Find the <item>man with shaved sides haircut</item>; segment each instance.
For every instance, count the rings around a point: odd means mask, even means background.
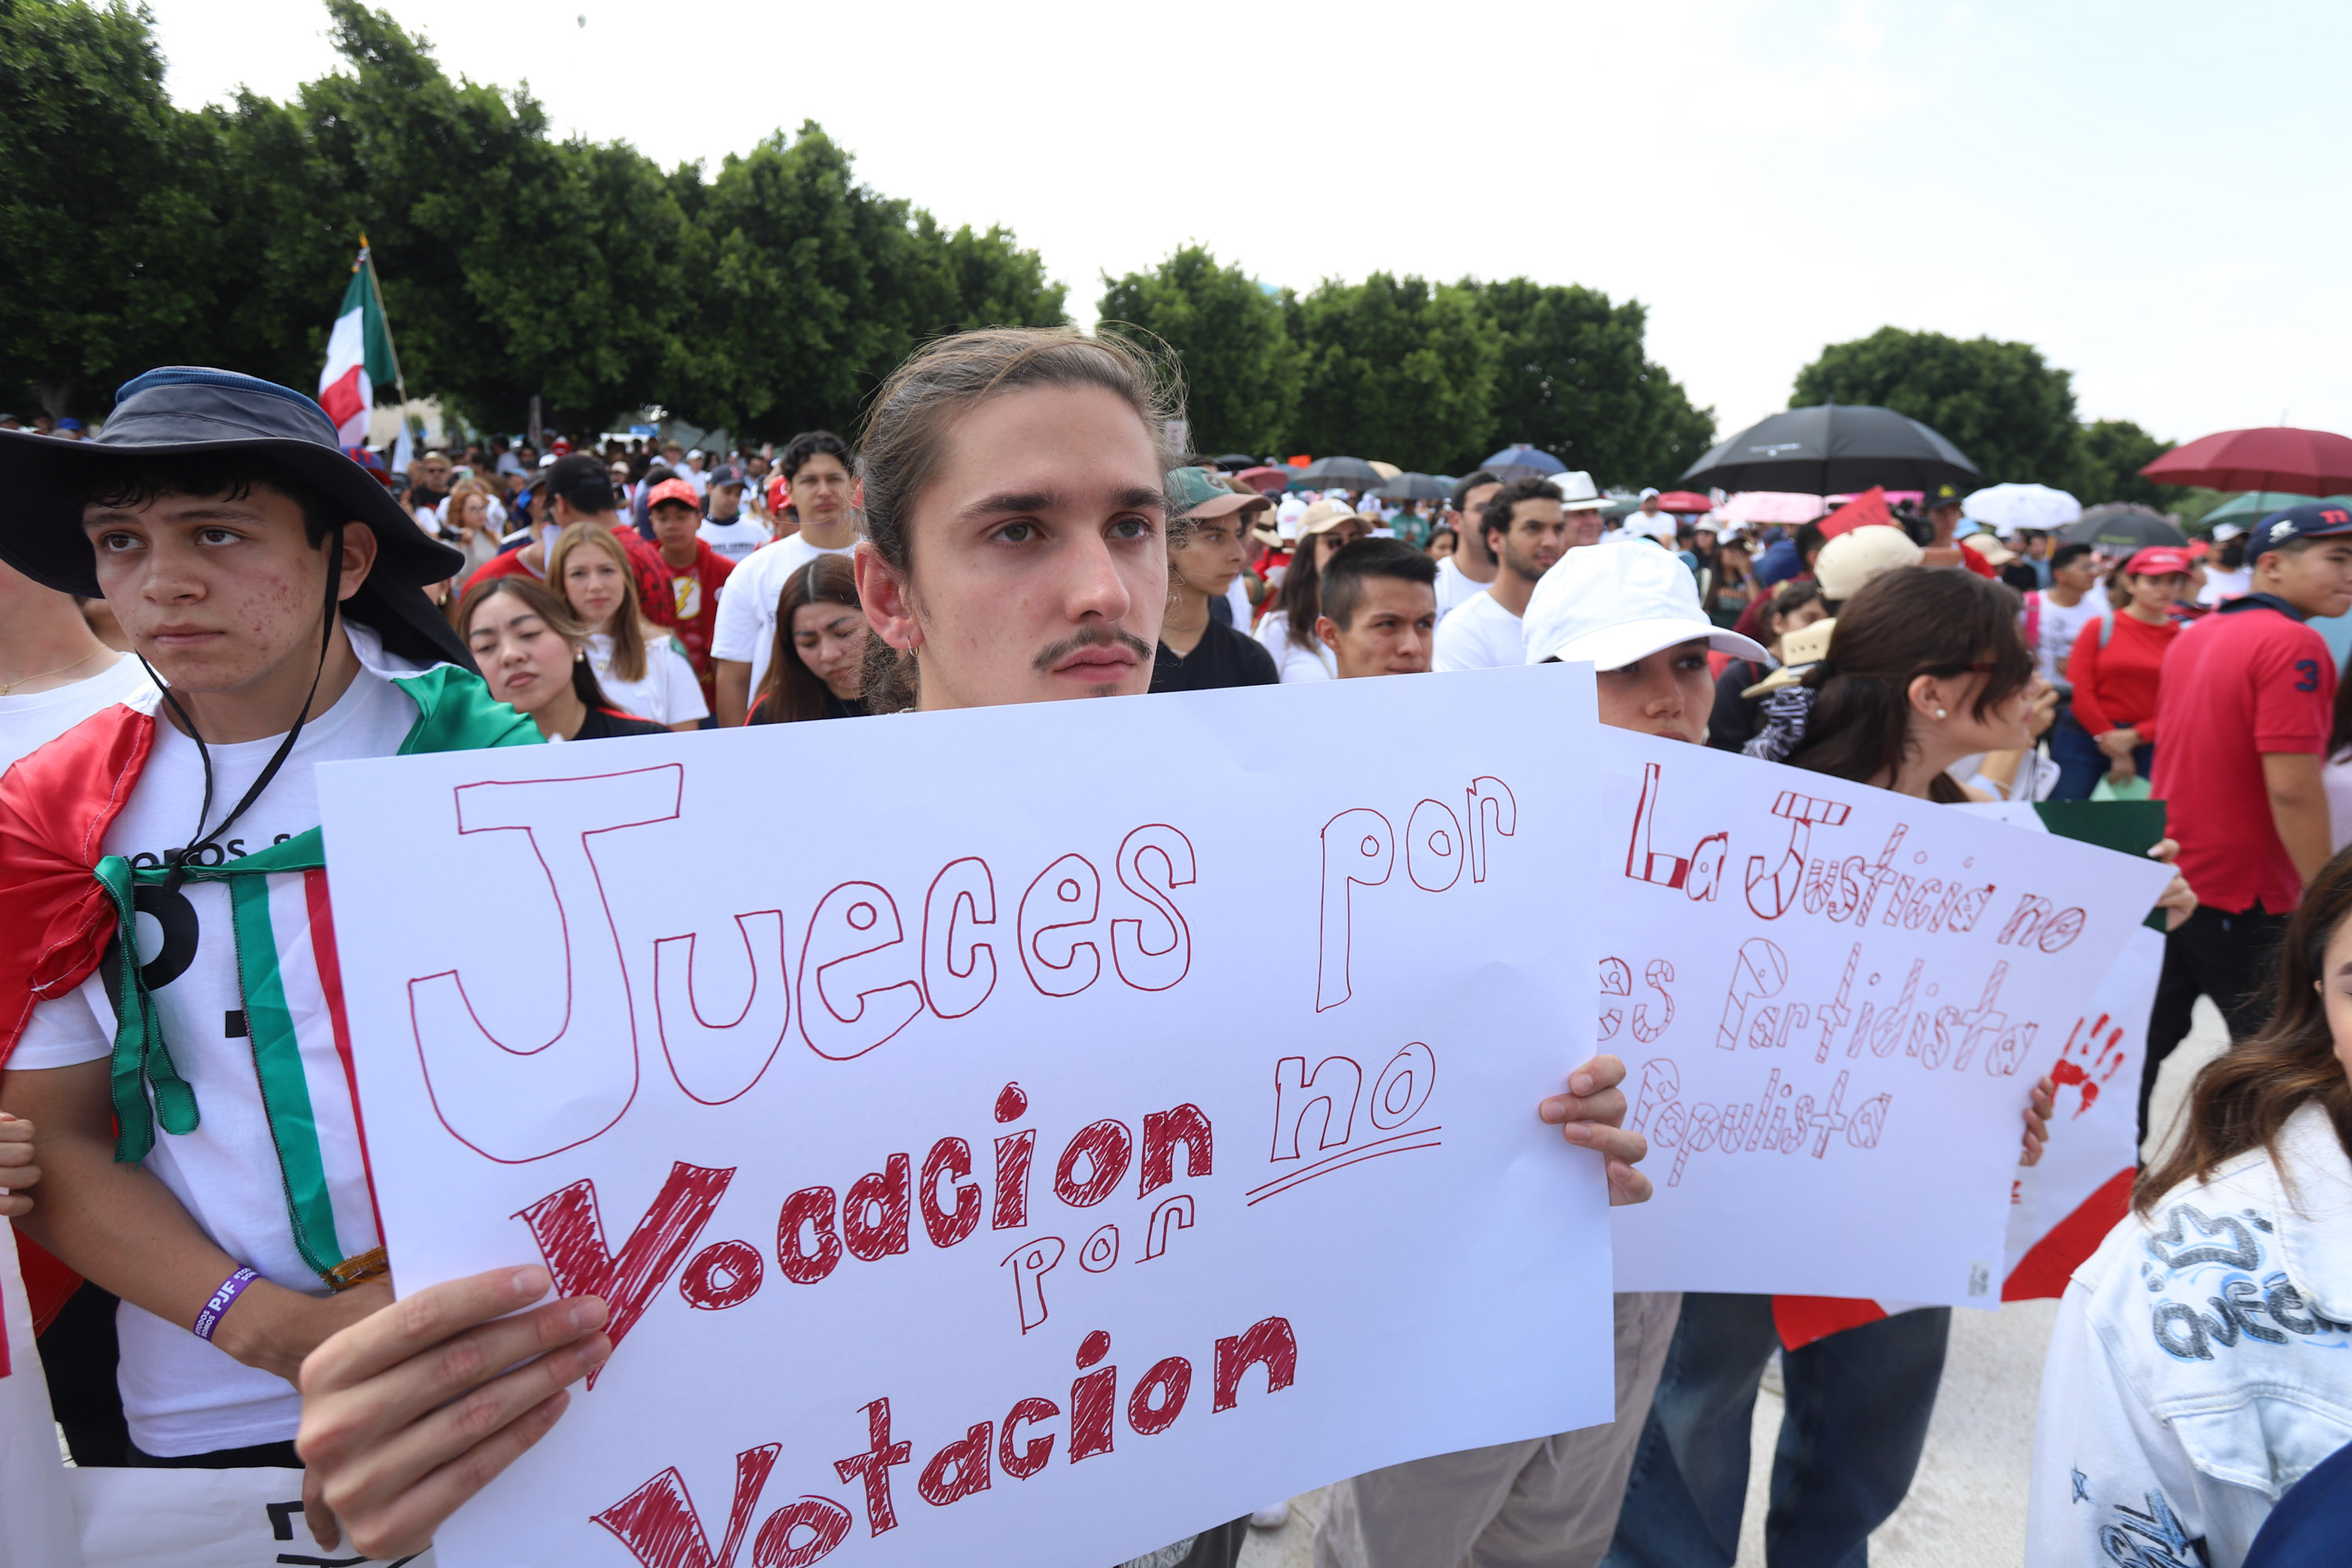
[[[1426,672],[1430,669],[1437,617],[1434,584],[1439,564],[1401,540],[1377,537],[1360,541],[1336,552],[1324,574],[1317,636],[1334,654],[1339,679]]]

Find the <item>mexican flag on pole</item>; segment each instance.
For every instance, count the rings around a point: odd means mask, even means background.
[[[339,441],[346,447],[360,446],[365,439],[375,385],[399,379],[388,328],[364,237],[331,335],[326,362],[320,379],[317,398],[338,428]]]

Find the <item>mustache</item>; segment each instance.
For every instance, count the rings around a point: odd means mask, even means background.
[[[1035,656],[1032,666],[1040,672],[1048,671],[1067,657],[1083,648],[1117,646],[1125,647],[1141,661],[1148,662],[1155,656],[1153,648],[1122,627],[1087,627],[1071,637],[1052,645]]]

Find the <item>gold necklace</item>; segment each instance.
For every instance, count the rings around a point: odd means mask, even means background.
[[[69,670],[86,662],[99,652],[107,651],[102,646],[67,665],[51,670],[23,676],[8,680],[0,680],[0,697],[10,695],[17,686]]]

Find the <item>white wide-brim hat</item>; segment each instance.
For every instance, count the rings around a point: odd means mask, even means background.
[[[1675,645],[1704,637],[1712,650],[1761,662],[1767,651],[1751,638],[1714,626],[1702,610],[1695,576],[1675,556],[1639,540],[1603,542],[1571,550],[1538,582],[1523,621],[1528,663],[1591,661],[1600,671],[1621,668]]]

